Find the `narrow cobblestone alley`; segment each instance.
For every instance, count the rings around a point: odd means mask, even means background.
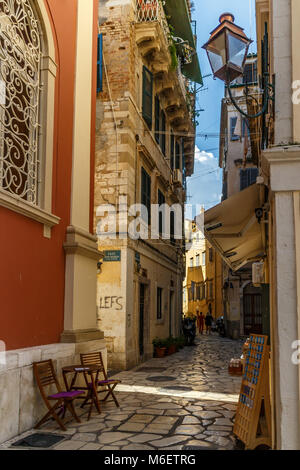
[[[41,431],[53,432],[59,435],[64,435],[65,439],[55,446],[56,450],[173,450],[184,450],[189,448],[210,449],[235,449],[235,439],[232,433],[233,421],[241,381],[240,377],[231,377],[228,373],[228,365],[230,358],[240,356],[243,342],[233,341],[214,335],[208,337],[204,335],[196,338],[196,346],[185,348],[178,353],[162,359],[152,359],[132,370],[113,375],[123,381],[117,388],[117,397],[120,403],[118,410],[113,402],[103,403],[101,416],[94,411],[90,422],[86,421],[86,410],[78,412],[82,418],[82,424],[69,422],[67,432],[60,432],[54,422],[49,422],[41,428]],[[4,444],[1,448],[9,448],[13,442],[34,432],[30,431]]]

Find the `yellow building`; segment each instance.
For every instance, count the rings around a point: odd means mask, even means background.
[[[202,232],[196,223],[187,220],[185,223],[186,233],[186,274],[183,293],[184,301],[184,311],[185,315],[191,314],[194,315],[201,312],[205,315],[209,310],[215,320],[223,314],[222,287],[222,259],[216,251],[205,238]]]

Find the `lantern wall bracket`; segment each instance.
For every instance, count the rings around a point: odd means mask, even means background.
[[[266,85],[263,92],[263,108],[257,113],[252,115],[247,113],[239,106],[234,97],[232,93],[230,83],[228,79],[226,84],[231,102],[240,114],[241,114],[248,119],[255,119],[263,115],[267,112],[268,108],[268,105],[270,100],[274,101],[274,91],[275,93],[274,85],[269,83],[269,73],[265,73],[264,76],[264,81]],[[272,90],[271,92],[270,94],[270,90]]]
[[[270,83],[269,62],[268,64],[269,50],[269,46],[268,27],[266,22],[265,24],[265,32],[264,37],[262,43],[262,60],[263,94],[263,107],[258,113],[251,115],[242,110],[236,101],[232,94],[230,83],[229,75],[227,72],[227,77],[226,84],[228,91],[230,99],[235,108],[245,117],[249,119],[255,119],[262,116],[266,114],[268,110],[268,106],[270,101],[275,101],[275,88],[274,84]]]

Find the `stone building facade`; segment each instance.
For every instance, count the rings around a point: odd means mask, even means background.
[[[221,110],[220,151],[219,164],[223,171],[223,191],[222,200],[224,201],[255,183],[259,173],[258,166],[258,149],[257,145],[259,133],[258,122],[246,118],[239,113],[229,99],[228,91],[225,89],[225,96],[222,101]],[[262,333],[262,313],[265,291],[260,287],[252,286],[252,263],[245,264],[236,271],[224,261],[223,266],[224,291],[223,306],[225,317],[226,331],[228,336],[236,339],[241,336],[246,336],[251,332]],[[249,94],[260,101],[260,93],[258,82],[257,54],[249,54],[245,64],[244,75],[231,83],[231,93],[246,113],[249,105],[245,97],[245,90],[247,86]]]
[[[150,4],[141,0],[100,1],[100,33],[103,46],[102,65],[103,78],[97,101],[95,183],[95,229],[98,234],[99,250],[105,254],[98,275],[98,311],[99,327],[105,332],[110,367],[117,369],[128,369],[153,355],[152,339],[157,336],[162,338],[179,335],[182,306],[182,284],[184,273],[183,239],[164,239],[160,226],[158,236],[135,239],[126,235],[134,216],[127,211],[130,206],[143,203],[148,208],[153,204],[177,205],[182,209],[185,201],[185,178],[193,173],[195,133],[193,119],[193,98],[190,87],[179,64],[172,65],[172,56],[170,52],[170,31],[162,3],[156,0]],[[171,232],[176,225],[182,235],[183,211],[181,216],[162,215]],[[191,33],[189,12],[186,8],[184,20]],[[161,219],[151,213],[151,222],[161,224]],[[116,208],[117,221],[114,225],[111,208]],[[201,80],[198,62],[195,54],[196,66]],[[177,36],[183,35],[179,30]]]

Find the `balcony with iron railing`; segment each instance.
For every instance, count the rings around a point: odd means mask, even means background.
[[[155,92],[160,94],[162,105],[172,125],[173,129],[179,132],[194,133],[194,102],[190,94],[189,80],[183,74],[183,65],[189,62],[192,49],[186,41],[178,37],[172,37],[176,34],[168,23],[162,0],[136,0],[135,20],[136,40],[141,56],[144,58],[154,76],[155,84]],[[192,146],[193,137],[190,142],[186,140],[187,150],[188,152]]]
[[[158,22],[161,26],[165,36],[168,43],[170,32],[168,24],[164,10],[163,5],[161,0],[136,0],[136,23],[154,22]]]

